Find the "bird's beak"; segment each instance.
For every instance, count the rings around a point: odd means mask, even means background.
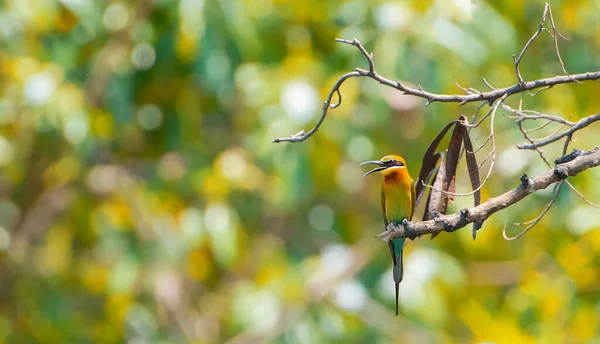
[[[363,177],[364,177],[372,173],[384,170],[388,167],[382,162],[378,160],[374,160],[372,161],[366,161],[360,164],[362,167],[362,165],[373,164],[380,166],[378,167],[377,167],[364,174]]]

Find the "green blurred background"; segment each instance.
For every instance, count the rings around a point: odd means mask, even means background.
[[[484,90],[483,77],[498,88],[516,83],[512,59],[539,25],[544,1],[455,1],[179,0],[100,1],[88,0],[0,0],[0,343],[449,343],[470,342],[523,343],[600,343],[600,212],[583,202],[567,186],[543,221],[517,242],[502,239],[503,221],[523,221],[535,217],[550,199],[550,191],[540,192],[489,219],[473,242],[469,228],[431,240],[427,236],[406,244],[404,280],[401,285],[401,316],[393,316],[393,285],[388,248],[374,236],[384,229],[379,207],[380,177],[361,178],[360,162],[395,153],[406,157],[411,174],[416,177],[426,146],[445,123],[463,114],[472,116],[477,104],[424,104],[424,100],[405,96],[367,79],[351,79],[342,86],[343,104],[329,114],[318,134],[301,144],[271,143],[271,139],[310,129],[330,88],[341,74],[367,64],[356,48],[334,42],[334,38],[359,39],[374,55],[378,73],[440,93],[460,93],[454,82]],[[557,28],[571,40],[560,42],[566,69],[572,73],[600,70],[600,1],[551,1]],[[516,125],[499,110],[495,125],[498,154],[495,170],[483,190],[484,201],[517,185],[520,173],[535,175],[548,170],[536,153],[514,148],[524,141]],[[506,103],[575,119],[596,113],[600,85],[596,81],[557,86],[534,97],[526,94],[511,97]],[[524,58],[521,69],[526,80],[562,74],[551,38],[543,32]],[[599,167],[571,180],[590,200],[600,203]],[[586,150],[598,144],[598,126],[580,132],[573,146]],[[470,191],[465,165],[459,165],[458,192]],[[486,140],[489,124],[472,131],[475,146]],[[561,153],[561,143],[543,149],[551,161]],[[452,212],[473,203],[467,196],[449,207]],[[550,125],[542,137],[558,128]]]

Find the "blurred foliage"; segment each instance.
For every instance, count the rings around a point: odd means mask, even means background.
[[[271,144],[271,139],[311,128],[330,87],[341,74],[366,63],[356,48],[334,43],[334,38],[359,38],[374,55],[378,73],[443,93],[460,92],[453,81],[483,90],[482,76],[498,88],[516,83],[511,57],[539,26],[544,1],[455,1],[177,0],[114,1],[72,0],[2,0],[0,7],[0,343],[252,343],[330,343],[395,342],[420,343],[489,342],[600,343],[600,214],[566,188],[544,220],[519,241],[504,242],[501,232],[504,221],[521,221],[537,216],[549,199],[549,192],[537,194],[487,220],[474,242],[468,229],[406,244],[404,280],[401,285],[401,316],[393,317],[393,286],[388,248],[373,236],[384,229],[379,210],[379,178],[363,178],[359,162],[392,153],[406,156],[412,176],[416,176],[426,146],[445,123],[463,114],[471,117],[477,105],[433,104],[425,109],[423,100],[403,96],[370,80],[354,79],[342,85],[343,104],[329,115],[319,133],[302,144]],[[599,1],[550,1],[558,29],[571,40],[560,42],[567,70],[573,73],[599,70],[600,40]],[[518,184],[519,173],[538,174],[548,169],[534,152],[516,150],[523,138],[512,120],[498,115],[495,127],[500,150],[492,179],[483,190],[483,201]],[[600,83],[561,85],[535,96],[513,96],[507,103],[515,108],[521,98],[524,107],[575,119],[596,113]],[[562,74],[551,39],[543,33],[525,56],[520,68],[526,80]],[[600,168],[573,178],[573,183],[593,201],[600,202]],[[581,132],[573,145],[586,150],[597,144],[596,127]],[[465,165],[460,165],[457,190],[470,190]],[[471,132],[476,146],[488,136],[485,126]],[[560,155],[561,143],[544,149],[550,160]],[[464,197],[449,208],[452,212],[472,202]]]

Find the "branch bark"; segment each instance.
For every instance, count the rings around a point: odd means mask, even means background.
[[[477,207],[463,209],[455,214],[441,215],[432,220],[416,222],[406,222],[402,224],[390,223],[385,231],[376,236],[383,241],[387,241],[397,238],[408,238],[413,239],[426,234],[437,234],[443,231],[453,232],[471,223],[482,223],[493,214],[520,201],[529,195],[539,190],[544,189],[553,184],[564,180],[570,176],[574,176],[587,169],[600,165],[600,151],[597,147],[589,151],[575,150],[570,154],[558,159],[557,162],[563,162],[547,173],[530,179],[525,173],[521,177],[521,185],[497,197],[489,199]]]

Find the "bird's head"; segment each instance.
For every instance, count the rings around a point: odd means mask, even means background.
[[[363,175],[363,177],[375,172],[381,172],[384,176],[391,173],[397,172],[398,169],[406,169],[406,163],[404,159],[400,156],[396,155],[387,155],[380,159],[381,160],[366,161],[360,164],[361,165],[373,164],[378,166]]]

